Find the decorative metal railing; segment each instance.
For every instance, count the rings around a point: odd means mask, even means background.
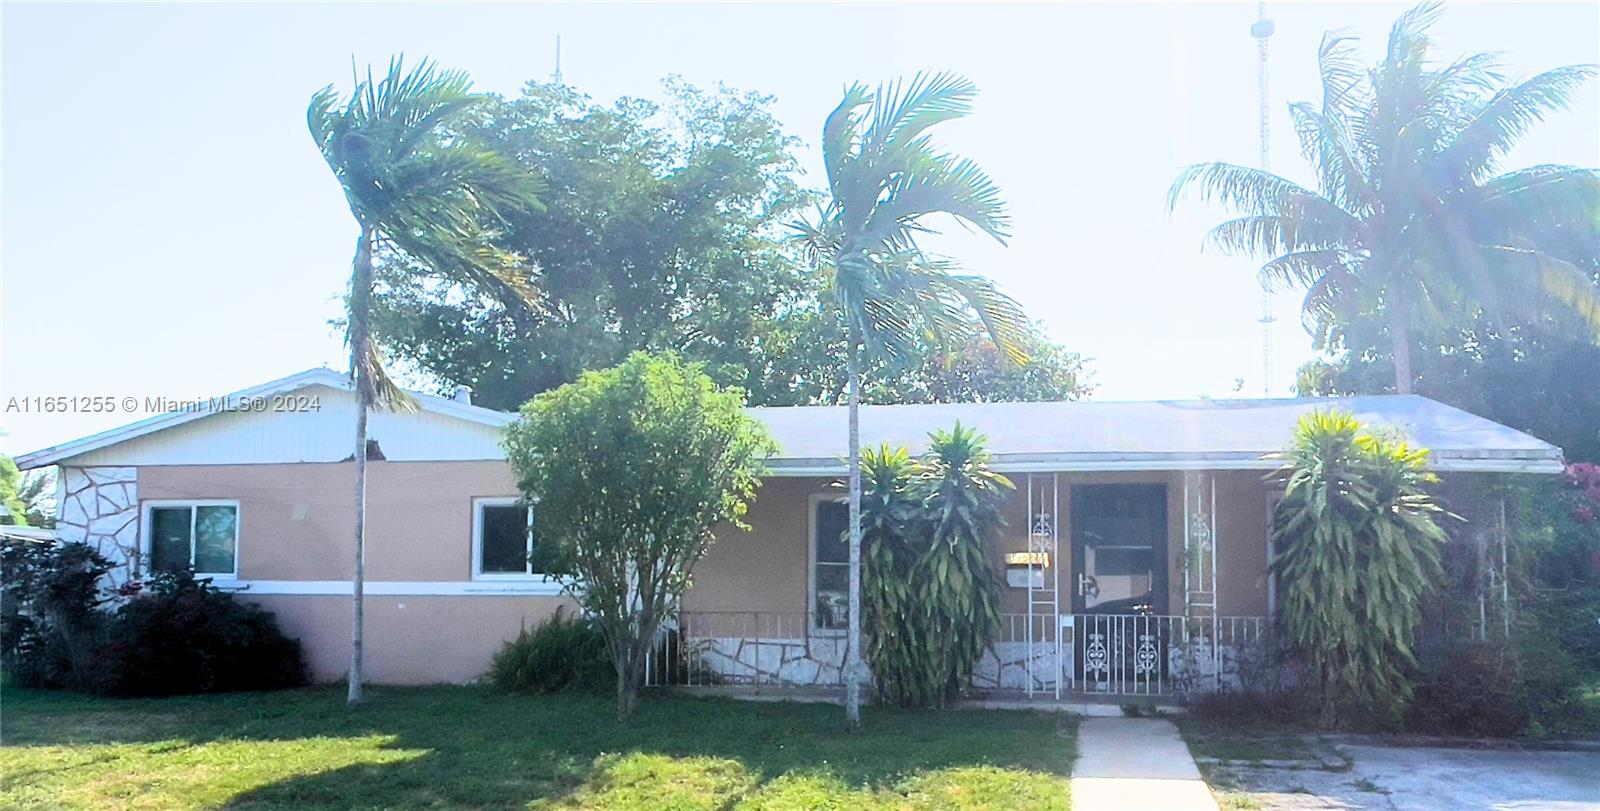
[[[1064,695],[1153,696],[1270,686],[1263,683],[1272,659],[1270,624],[1264,617],[1210,617],[1200,620],[1171,615],[1006,614],[994,643],[976,665],[971,684],[974,690],[1044,697]],[[662,634],[647,666],[647,685],[791,687],[840,687],[847,643],[843,634],[819,624],[816,615],[800,612],[682,612]]]

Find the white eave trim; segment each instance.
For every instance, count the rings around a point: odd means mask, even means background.
[[[18,456],[14,459],[20,469],[39,468],[139,437],[178,426],[222,412],[204,409],[160,415],[61,444]],[[319,368],[305,371],[223,396],[219,400],[232,403],[248,399],[284,394],[312,386],[321,386],[350,392],[353,387],[348,377],[331,369]],[[515,420],[517,415],[476,406],[442,397],[414,392],[408,392],[423,410],[497,428],[504,428]]]
[[[1186,453],[1100,454],[1056,453],[1052,454],[996,454],[990,464],[999,473],[1231,470],[1271,471],[1281,466],[1281,461],[1262,454],[1200,454]],[[1515,452],[1483,451],[1463,453],[1431,455],[1429,467],[1435,471],[1448,472],[1559,474],[1565,469],[1558,453],[1520,455]],[[849,471],[843,459],[776,459],[767,461],[768,476],[774,478],[795,477],[842,476]]]

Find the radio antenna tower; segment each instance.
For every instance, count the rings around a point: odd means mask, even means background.
[[[555,61],[554,70],[552,74],[552,82],[557,85],[564,85],[561,67],[561,38],[559,34],[555,38]]]
[[[1266,4],[1263,0],[1258,3],[1258,20],[1250,27],[1251,36],[1256,39],[1258,46],[1259,126],[1260,168],[1264,171],[1270,171],[1269,77],[1268,68],[1269,39],[1275,31],[1275,25],[1266,15]],[[1263,284],[1259,322],[1262,326],[1263,375],[1262,388],[1263,396],[1272,396],[1273,352],[1273,296],[1271,290]]]

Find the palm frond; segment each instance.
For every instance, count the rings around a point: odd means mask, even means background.
[[[1341,248],[1325,248],[1290,252],[1279,256],[1263,264],[1258,272],[1262,285],[1270,290],[1282,290],[1294,287],[1309,287],[1316,284],[1328,273],[1340,273],[1347,277],[1345,288],[1353,280],[1350,259]]]
[[[1549,70],[1517,84],[1501,89],[1477,109],[1445,150],[1440,162],[1448,178],[1462,183],[1481,179],[1493,170],[1496,160],[1504,155],[1533,125],[1542,121],[1547,113],[1567,109],[1575,91],[1597,73],[1594,65],[1572,65]]]
[[[1330,117],[1348,118],[1356,115],[1365,106],[1366,94],[1362,91],[1366,73],[1358,58],[1356,46],[1357,38],[1340,32],[1326,32],[1320,42],[1318,52],[1318,69],[1321,80],[1323,95],[1322,109],[1324,114]]]
[[[858,176],[849,169],[859,158],[860,132],[860,119],[856,111],[871,103],[871,96],[865,87],[854,83],[846,91],[842,100],[828,116],[824,125],[822,146],[825,169],[834,205],[842,216],[846,207],[853,216],[857,207],[864,208],[871,201],[862,199],[862,192],[854,187],[860,185]],[[863,212],[857,218],[865,218]]]
[[[1328,263],[1320,266],[1320,271],[1309,285],[1302,302],[1301,314],[1302,324],[1306,331],[1317,338],[1319,344],[1326,345],[1332,338],[1337,324],[1347,319],[1357,307],[1362,293],[1358,279],[1341,263]]]
[[[1289,108],[1303,156],[1318,172],[1321,193],[1325,198],[1348,211],[1369,211],[1378,206],[1378,194],[1371,186],[1367,177],[1369,170],[1362,160],[1363,156],[1355,144],[1356,140],[1343,119],[1330,116],[1326,110],[1319,112],[1306,103],[1294,103]]]
[[[1431,44],[1426,32],[1442,17],[1443,6],[1442,2],[1425,2],[1412,7],[1398,17],[1390,30],[1385,61],[1391,64],[1397,64],[1422,58]]]
[[[869,242],[887,245],[896,250],[916,248],[911,233],[922,229],[921,220],[928,215],[944,214],[975,227],[1004,244],[1009,234],[1009,218],[998,187],[973,161],[941,155],[929,156],[918,164],[890,178],[885,192],[862,227],[862,232]]]
[[[412,414],[419,407],[414,398],[395,382],[387,372],[380,353],[374,342],[367,341],[362,351],[352,353],[353,368],[352,373],[362,402],[370,403],[372,408]]]
[[[927,130],[939,123],[970,115],[978,90],[974,83],[954,73],[944,72],[929,74],[918,72],[904,89],[898,80],[885,87],[880,86],[873,103],[875,115],[868,139],[875,150],[888,154],[922,137]]]
[[[362,232],[433,275],[530,311],[540,305],[533,275],[518,256],[495,248],[496,228],[509,215],[542,209],[540,178],[476,141],[467,130],[472,112],[491,99],[473,92],[465,72],[439,70],[427,59],[408,69],[403,57],[392,58],[381,80],[368,71],[345,100],[330,86],[313,94],[307,109],[307,127],[339,183]],[[407,409],[411,399],[390,379],[365,324],[370,293],[352,288],[350,303],[352,370],[364,400],[380,407]]]
[[[1545,293],[1579,318],[1596,341],[1600,343],[1600,290],[1591,271],[1538,250],[1506,245],[1483,246],[1484,251],[1505,261],[1524,272],[1532,272]]]
[[[1012,323],[1027,324],[1018,307],[985,280],[951,274],[949,263],[925,256],[917,244],[917,236],[932,230],[928,217],[945,214],[1004,243],[1009,234],[1009,219],[997,187],[975,163],[940,151],[927,131],[936,124],[968,114],[977,88],[954,73],[918,74],[908,82],[889,82],[870,94],[858,84],[851,87],[823,125],[824,156],[832,199],[813,222],[792,223],[795,238],[811,265],[826,276],[826,291],[866,350],[892,364],[913,357],[916,342],[942,343],[971,332],[979,324],[990,330],[1009,348],[1021,345]]]
[[[1194,193],[1204,202],[1219,202],[1238,212],[1246,214],[1276,214],[1285,200],[1319,201],[1333,212],[1344,213],[1316,192],[1265,170],[1223,162],[1213,162],[1193,165],[1182,170],[1169,189],[1167,200],[1167,210],[1174,210],[1187,193]]]

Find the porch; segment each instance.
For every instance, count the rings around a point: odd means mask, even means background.
[[[1257,684],[1269,664],[1272,590],[1266,567],[1270,490],[1257,471],[1158,471],[1013,473],[1017,489],[1005,508],[1007,527],[993,546],[993,563],[1002,573],[1002,623],[972,676],[971,693],[982,697],[1058,701],[1088,698],[1155,699]],[[753,535],[713,547],[671,628],[665,630],[650,663],[647,684],[758,690],[841,688],[847,629],[847,509],[827,480],[780,479],[769,482],[750,517]],[[1232,569],[1219,579],[1221,560]]]

